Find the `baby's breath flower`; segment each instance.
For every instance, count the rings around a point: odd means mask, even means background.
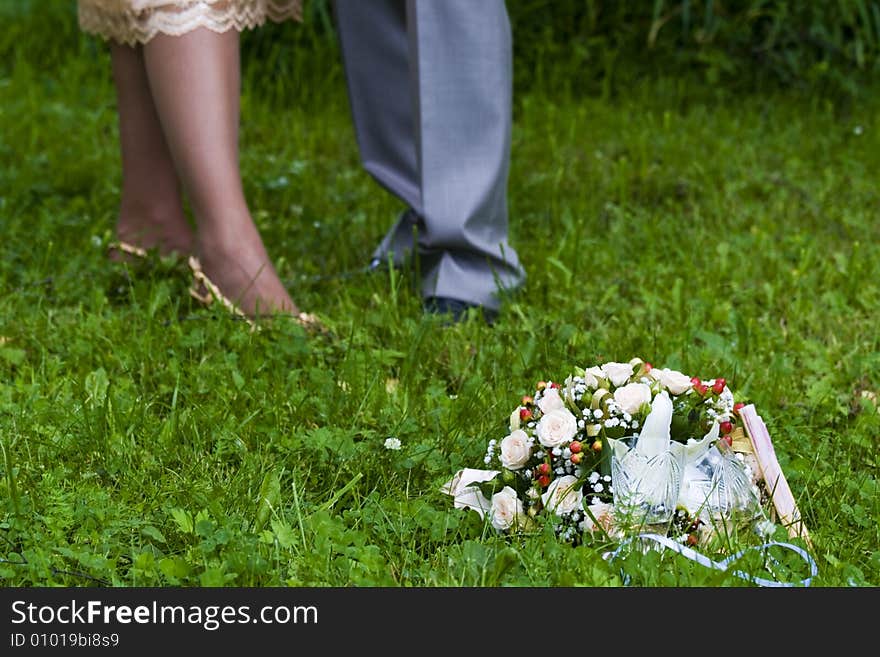
[[[384,442],[384,447],[389,450],[400,450],[402,445],[401,441],[395,437],[388,437]],[[488,455],[486,458],[489,459]],[[488,459],[486,462],[488,463]]]

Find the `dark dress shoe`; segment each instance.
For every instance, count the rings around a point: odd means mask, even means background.
[[[480,305],[464,302],[460,300],[444,297],[429,297],[424,300],[423,305],[425,312],[431,314],[441,316],[449,316],[452,323],[457,323],[466,319],[468,315],[468,310],[474,308],[479,309],[485,322],[490,325],[494,322],[497,317],[497,311],[492,310]]]

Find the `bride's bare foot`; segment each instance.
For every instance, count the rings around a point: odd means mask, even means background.
[[[123,209],[120,213],[116,227],[116,235],[118,243],[110,252],[110,259],[123,261],[140,255],[137,250],[147,251],[155,248],[162,257],[176,254],[185,256],[193,253],[195,246],[195,235],[181,210],[162,214],[151,212],[136,212]]]
[[[216,297],[218,292],[249,318],[280,314],[303,315],[286,290],[268,256],[255,227],[250,227],[246,233],[233,240],[225,240],[221,236],[199,237],[197,244],[198,257],[193,268],[199,267],[208,281],[201,281],[202,285],[216,286],[217,290],[204,290]]]

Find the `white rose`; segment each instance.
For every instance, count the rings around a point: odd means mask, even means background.
[[[664,369],[653,368],[649,374],[673,395],[678,395],[682,394],[692,387],[691,379],[680,372],[664,368]]]
[[[583,377],[587,386],[595,390],[599,385],[599,379],[605,378],[605,374],[600,367],[595,366],[586,370]]]
[[[522,468],[528,461],[531,454],[528,434],[520,428],[513,431],[500,442],[500,461],[505,468],[512,470],[517,470]]]
[[[542,496],[543,506],[561,516],[572,512],[580,508],[581,503],[583,499],[583,494],[578,486],[577,488],[578,478],[571,475],[567,475],[554,480],[548,487],[547,490]]]
[[[604,374],[611,382],[615,386],[621,386],[627,382],[634,372],[632,364],[626,363],[619,363],[613,362],[604,364],[601,367]]]
[[[521,424],[520,412],[522,407],[517,407],[511,414],[509,420],[509,430],[512,432],[520,428]]]
[[[557,447],[572,440],[577,432],[577,419],[567,408],[553,410],[542,416],[536,428],[538,439],[541,444],[550,448]]]
[[[524,518],[525,512],[522,501],[518,498],[515,490],[509,486],[505,486],[502,490],[492,496],[491,503],[490,517],[492,526],[496,529],[502,531],[506,530],[517,524],[518,520]]]
[[[651,402],[651,390],[649,386],[643,383],[631,383],[616,389],[613,396],[615,401],[620,407],[623,412],[633,415],[637,413],[640,407],[644,404]]]
[[[559,394],[558,388],[548,388],[543,391],[543,393],[537,404],[542,413],[546,414],[553,410],[565,408],[565,405]]]
[[[607,532],[611,527],[613,508],[613,504],[599,502],[588,507],[592,517],[588,514],[586,514],[581,526],[582,530],[587,531],[594,531],[597,525],[602,528]],[[592,521],[595,517],[596,522]]]
[[[478,484],[495,478],[501,472],[493,470],[482,470],[466,468],[457,472],[454,477],[443,485],[441,491],[454,497],[454,508],[471,508],[478,512],[481,518],[487,510],[491,509],[491,501],[485,497],[479,489]]]

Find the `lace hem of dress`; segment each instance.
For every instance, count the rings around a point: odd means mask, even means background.
[[[288,0],[267,0],[257,3],[247,3],[232,1],[209,2],[204,0],[166,5],[142,10],[127,9],[122,11],[109,9],[81,0],[78,10],[78,19],[81,30],[129,46],[146,43],[158,34],[178,36],[202,27],[221,33],[233,29],[240,31],[261,26],[267,19],[277,22],[292,19],[302,20],[301,2]]]

